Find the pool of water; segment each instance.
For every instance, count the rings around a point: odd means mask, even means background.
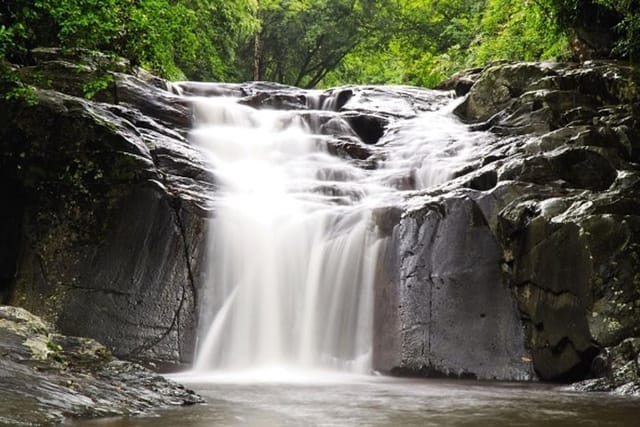
[[[425,380],[372,377],[327,378],[323,380],[287,378],[280,382],[271,380],[257,381],[241,377],[219,377],[200,382],[192,378],[182,378],[183,382],[201,394],[207,401],[207,405],[161,410],[147,416],[72,422],[73,426],[129,427],[133,426],[150,427],[259,426],[503,426],[640,426],[640,399],[600,393],[581,393],[569,391],[557,386],[525,383],[495,383],[464,381]]]

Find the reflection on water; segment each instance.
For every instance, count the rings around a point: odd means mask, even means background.
[[[75,422],[72,426],[129,427],[134,426],[151,427],[258,426],[528,426],[637,426],[640,413],[640,399],[628,398],[596,393],[589,394],[564,391],[560,388],[541,384],[499,383],[397,379],[382,377],[351,377],[346,381],[327,381],[316,383],[293,381],[285,383],[253,383],[241,381],[235,383],[222,379],[217,383],[187,384],[206,397],[208,404],[160,411],[150,416]]]

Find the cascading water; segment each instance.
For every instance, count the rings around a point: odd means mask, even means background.
[[[191,138],[207,154],[215,172],[218,188],[215,195],[215,217],[211,225],[208,282],[208,290],[202,301],[201,325],[205,328],[200,337],[195,371],[295,368],[304,370],[322,368],[364,373],[370,371],[373,319],[373,286],[376,268],[386,241],[379,236],[371,217],[373,208],[387,204],[399,195],[398,177],[411,177],[413,190],[445,181],[468,156],[467,152],[478,140],[450,115],[450,109],[422,113],[414,118],[397,121],[376,145],[382,150],[375,168],[363,168],[353,161],[330,154],[329,148],[335,136],[317,134],[317,125],[300,111],[258,110],[238,103],[235,97],[194,98],[197,122]],[[343,129],[350,133],[349,125],[336,113],[331,113]]]

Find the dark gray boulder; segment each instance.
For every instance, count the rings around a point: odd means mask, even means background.
[[[534,378],[529,351],[524,347],[524,338],[517,309],[507,282],[503,279],[500,267],[502,251],[476,198],[478,193],[468,193],[423,200],[418,208],[410,208],[402,214],[394,230],[385,265],[385,271],[376,287],[377,302],[374,367],[385,372],[397,374],[507,380],[528,380]]]
[[[458,113],[467,120],[474,121],[486,121],[499,112],[510,106],[513,100],[525,93],[531,84],[543,80],[547,77],[555,74],[555,65],[551,64],[540,66],[539,64],[517,63],[515,64],[504,64],[491,67],[483,72],[470,89],[466,100],[458,109]]]
[[[450,90],[454,91],[457,96],[465,96],[480,76],[484,68],[473,68],[460,71],[456,73],[438,85],[436,89],[449,91]]]

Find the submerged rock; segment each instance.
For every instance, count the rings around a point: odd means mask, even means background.
[[[108,349],[92,339],[66,336],[58,334],[44,321],[23,309],[0,305],[0,417],[0,425],[40,425],[56,423],[73,418],[139,414],[158,407],[194,404],[204,402],[198,395],[136,364],[119,360],[113,357]]]

